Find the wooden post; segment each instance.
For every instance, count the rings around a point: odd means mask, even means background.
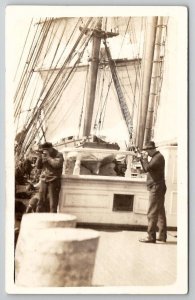
[[[149,97],[152,72],[153,61],[155,44],[156,31],[157,25],[158,17],[148,17],[147,20],[146,44],[145,49],[145,54],[142,61],[143,61],[143,82],[141,94],[141,101],[137,130],[137,139],[136,143],[139,148],[142,148],[144,140],[144,136],[146,124],[146,120],[148,108]]]
[[[101,35],[97,34],[100,30],[101,32],[102,20],[100,20],[97,25],[96,30],[94,30],[93,35],[93,40],[92,53],[90,71],[90,84],[87,98],[86,102],[86,106],[84,118],[84,127],[83,134],[84,136],[88,136],[90,135],[93,112],[95,97],[97,78],[99,62],[99,56],[101,41]]]
[[[65,175],[66,174],[66,170],[67,158],[68,153],[66,152],[63,153],[64,161],[63,166],[63,170],[62,174]]]
[[[93,117],[93,111],[95,99],[96,86],[97,80],[98,71],[99,63],[99,57],[101,42],[101,38],[105,39],[113,37],[118,35],[118,33],[103,31],[102,28],[102,17],[100,17],[96,27],[93,31],[92,35],[93,35],[92,55],[90,61],[91,61],[90,70],[89,83],[90,81],[86,103],[85,111],[84,115],[84,119],[83,136],[89,137],[88,136],[90,135],[92,119]],[[88,28],[88,32],[92,31]],[[83,30],[82,27],[79,29]]]
[[[77,153],[77,157],[75,162],[75,166],[73,171],[73,175],[79,175],[80,174],[80,170],[81,158],[81,154],[79,153]]]
[[[132,159],[132,155],[127,155],[127,168],[125,173],[125,177],[131,177],[131,169]]]

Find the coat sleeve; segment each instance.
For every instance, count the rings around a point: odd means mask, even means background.
[[[153,171],[157,169],[161,166],[161,159],[158,157],[153,157],[149,163],[147,159],[143,159],[143,158],[140,160],[143,168],[145,172],[148,172]]]
[[[50,166],[52,166],[52,167],[57,169],[63,166],[63,163],[64,159],[62,153],[59,153],[55,158],[49,157],[47,160]]]
[[[42,169],[43,165],[42,158],[38,158],[36,162],[36,165],[37,169]]]
[[[149,163],[147,159],[146,158],[144,159],[142,158],[140,159],[144,172],[148,172],[149,170]]]

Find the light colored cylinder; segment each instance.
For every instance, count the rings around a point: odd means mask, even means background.
[[[24,214],[22,218],[20,233],[21,234],[25,231],[33,230],[35,229],[52,228],[57,227],[55,228],[64,227],[75,227],[76,225],[76,216],[68,214],[58,213],[32,213],[30,214]]]
[[[49,228],[38,231],[25,245],[25,250],[21,262],[19,272],[16,278],[16,285],[26,287],[58,287],[89,286],[91,285],[95,261],[96,252],[99,238],[99,233],[96,231],[87,229],[65,228]]]
[[[24,214],[22,218],[18,240],[16,245],[15,260],[15,272],[16,278],[19,271],[22,258],[25,251],[25,249],[28,245],[29,241],[35,237],[40,231],[41,230],[48,228],[59,228],[72,227],[76,227],[76,217],[72,215],[60,213],[34,213],[30,214]]]

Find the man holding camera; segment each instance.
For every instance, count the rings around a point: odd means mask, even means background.
[[[166,242],[167,236],[167,227],[166,222],[165,207],[164,207],[166,188],[164,172],[165,166],[165,160],[162,154],[158,150],[157,152],[155,144],[152,140],[145,145],[146,146],[142,149],[146,152],[142,152],[140,159],[143,169],[147,174],[147,187],[149,191],[149,206],[147,215],[148,219],[148,237],[140,240],[140,242],[149,243],[156,243],[156,241]],[[159,234],[159,239],[156,238],[156,230],[157,224],[158,222]],[[148,156],[150,156],[152,160],[148,161]]]
[[[40,153],[38,158],[36,164],[37,169],[42,169],[40,178],[39,201],[37,207],[37,212],[47,212],[48,203],[49,201],[49,211],[53,213],[57,212],[57,208],[59,199],[59,195],[61,186],[61,177],[63,166],[63,161],[64,161],[62,153],[61,153],[54,149],[52,143],[46,142],[41,145],[39,153]]]

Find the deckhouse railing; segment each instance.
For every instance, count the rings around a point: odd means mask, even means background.
[[[63,153],[64,159],[63,171],[63,175],[71,174],[72,175],[81,175],[81,167],[84,165],[92,163],[93,165],[93,170],[92,174],[95,175],[101,175],[100,173],[100,169],[105,163],[105,161],[111,162],[111,161],[120,157],[121,158],[125,161],[126,166],[125,177],[134,177],[135,174],[132,174],[132,166],[133,156],[135,156],[135,153],[131,151],[125,151],[109,149],[79,148],[69,148],[67,147],[60,151]],[[71,161],[71,165],[72,169],[69,173],[67,171],[70,164]]]

